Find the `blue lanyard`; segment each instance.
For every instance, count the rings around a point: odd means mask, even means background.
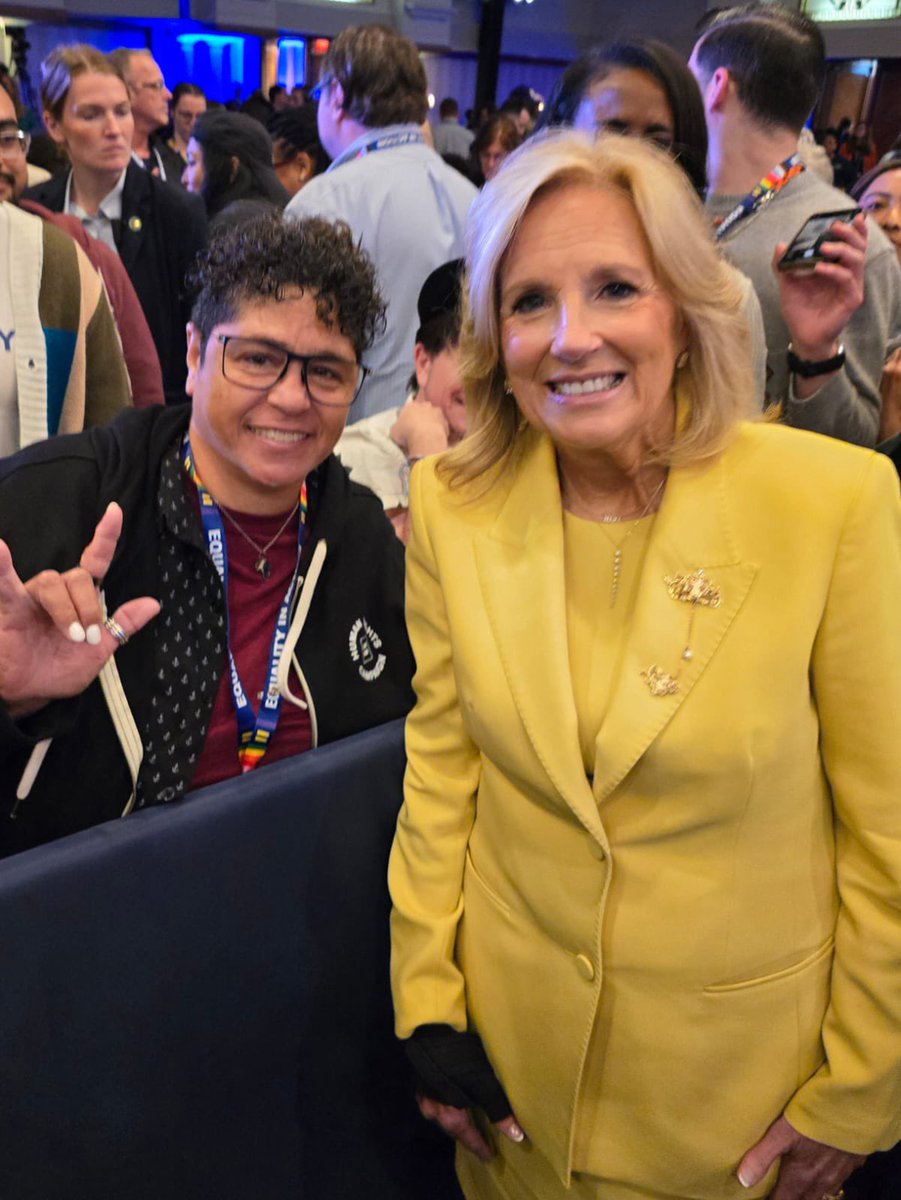
[[[355,157],[360,158],[372,153],[412,144],[425,144],[424,135],[418,130],[408,130],[401,132],[385,135],[367,143],[361,148]]]
[[[183,442],[183,466],[197,488],[203,525],[211,558],[222,583],[225,598],[227,646],[231,688],[238,729],[238,756],[243,774],[254,769],[266,753],[278,726],[282,701],[277,682],[278,670],[291,622],[291,610],[300,575],[301,555],[307,527],[307,495],[306,482],[301,489],[297,558],[294,572],[279,610],[271,644],[265,687],[259,709],[255,714],[239,675],[230,643],[228,597],[228,567],[225,530],[219,507],[202,483],[196,469],[188,433]]]

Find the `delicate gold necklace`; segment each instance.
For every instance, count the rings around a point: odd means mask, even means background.
[[[661,492],[667,479],[663,478],[638,516],[633,518],[610,515],[601,515],[600,522],[603,529],[604,525],[619,523],[629,520],[634,522],[628,529],[618,544],[613,542],[609,532],[604,528],[604,532],[614,547],[613,558],[613,569],[609,608],[614,608],[617,600],[623,557],[623,547],[637,527],[638,523],[648,515]]]
[[[227,509],[219,503],[219,509],[227,519],[256,552],[258,557],[254,565],[254,570],[259,573],[264,580],[268,580],[272,570],[268,552],[284,531],[300,507],[300,500],[298,500],[275,535],[263,546],[258,545],[242,527]]]

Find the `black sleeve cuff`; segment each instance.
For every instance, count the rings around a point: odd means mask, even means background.
[[[5,764],[12,756],[29,753],[39,741],[48,738],[52,739],[69,733],[77,723],[80,712],[81,695],[68,699],[51,701],[32,715],[18,719],[13,717],[4,703],[0,700],[0,763]]]
[[[499,1121],[512,1114],[512,1107],[501,1084],[493,1070],[478,1035],[470,1032],[462,1033],[447,1025],[419,1026],[403,1046],[416,1074],[421,1092],[430,1099],[459,1108],[481,1108],[492,1122]]]

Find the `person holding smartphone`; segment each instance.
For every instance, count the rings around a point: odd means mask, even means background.
[[[751,278],[762,307],[767,345],[767,399],[786,423],[868,446],[875,445],[880,427],[880,385],[887,343],[901,325],[901,271],[894,249],[879,229],[863,217],[833,224],[822,261],[810,272],[771,270],[810,216],[853,208],[855,202],[805,169],[798,153],[798,138],[819,92],[826,63],[822,36],[814,21],[777,5],[726,8],[707,19],[689,63],[701,88],[709,137],[707,206],[725,256]]]

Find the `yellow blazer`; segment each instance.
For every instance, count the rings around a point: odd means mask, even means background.
[[[897,478],[889,460],[830,439],[778,426],[747,424],[713,464],[672,471],[651,537],[620,673],[597,742],[593,781],[584,774],[568,667],[561,500],[552,445],[534,434],[517,466],[481,498],[468,501],[439,482],[433,460],[414,471],[411,498],[413,534],[408,553],[408,623],[416,659],[416,706],[406,726],[409,767],[389,876],[394,903],[392,972],[399,1037],[425,1022],[477,1028],[523,1127],[562,1180],[568,1180],[576,1119],[590,1111],[595,1148],[611,1179],[637,1191],[709,1198],[765,1195],[772,1180],[747,1193],[733,1176],[740,1157],[783,1110],[796,1128],[814,1138],[861,1154],[893,1144],[901,1135],[901,520]],[[691,662],[680,660],[688,631],[690,605],[671,597],[664,579],[700,569],[720,592],[721,603],[695,610]],[[653,695],[642,673],[653,665],[679,678],[675,695]],[[589,1097],[582,1085],[589,1048],[602,1083]]]

